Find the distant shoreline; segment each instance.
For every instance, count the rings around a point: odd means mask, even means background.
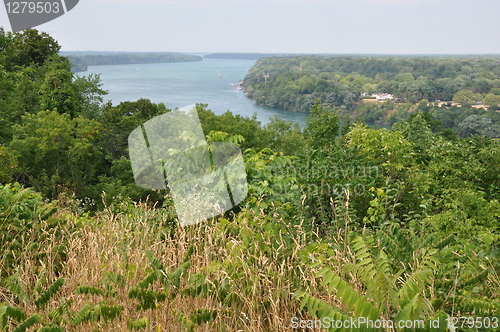
[[[168,63],[203,61],[202,56],[175,53],[114,53],[110,52],[106,53],[82,52],[65,52],[60,55],[66,56],[72,65],[71,72],[84,72],[88,70],[88,66],[111,65],[134,64],[161,63]]]

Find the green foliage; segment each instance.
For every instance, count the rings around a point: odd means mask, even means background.
[[[55,61],[47,61],[47,70],[39,91],[40,97],[40,106],[41,110],[56,110],[60,113],[65,113],[69,114],[74,118],[79,111],[79,104],[78,95],[73,84],[73,75],[69,70],[69,62],[65,61],[57,62],[57,57]]]
[[[64,278],[60,277],[62,278],[57,279],[43,294],[41,294],[39,298],[34,301],[34,302],[38,308],[41,308],[47,305],[50,300],[53,296],[55,294],[58,292],[64,283]]]
[[[328,147],[335,144],[335,139],[339,134],[340,120],[338,111],[327,106],[326,107],[319,104],[316,104],[311,107],[311,113],[307,120],[307,127],[306,131],[309,136],[309,143],[313,148]]]
[[[65,186],[72,186],[68,189],[78,195],[84,191],[86,186],[94,181],[98,172],[100,151],[96,147],[96,137],[101,128],[97,122],[79,117],[71,119],[68,114],[60,114],[55,111],[42,111],[37,114],[24,116],[22,125],[16,125],[14,138],[9,147],[18,157],[20,175],[26,185],[33,186],[48,196],[54,198],[63,191]]]
[[[234,115],[229,111],[217,117],[211,110],[207,109],[208,105],[206,104],[197,104],[196,109],[205,135],[209,135],[210,132],[224,132],[229,134],[230,136],[237,135],[244,137],[245,141],[240,143],[243,151],[249,148],[262,149],[268,146],[271,141],[268,133],[260,126],[260,122],[256,121],[256,114],[250,118],[239,115]]]
[[[431,128],[431,125],[435,123],[429,113],[425,113],[419,112],[409,117],[406,121],[397,123],[393,126],[392,130],[401,132],[406,140],[413,144],[412,145],[415,154],[415,158],[420,162],[428,162],[429,158],[427,150],[434,144],[435,137]]]
[[[358,125],[354,125],[353,129],[347,135],[348,140],[347,145],[358,149],[363,153],[367,153],[367,157],[376,161],[386,168],[391,173],[402,170],[412,162],[413,157],[412,144],[406,140],[400,132],[396,131],[389,131],[385,129],[370,129],[366,126]]]
[[[86,303],[76,315],[72,321],[72,325],[78,325],[90,319],[90,314],[92,307],[93,306],[89,303]]]
[[[304,56],[280,56],[268,57],[258,60],[244,79],[244,85],[247,95],[260,104],[282,109],[307,112],[317,99],[322,103],[328,103],[335,106],[344,106],[351,111],[361,99],[362,92],[370,94],[380,92],[393,94],[397,101],[405,103],[416,103],[423,100],[433,101],[440,100],[455,100],[454,95],[463,90],[467,90],[466,94],[477,94],[477,98],[467,99],[467,102],[481,100],[480,94],[488,93],[497,87],[500,74],[496,65],[497,57],[445,57],[361,56],[308,55]],[[269,77],[265,79],[262,73],[268,73]],[[488,72],[488,77],[483,77],[483,72]]]
[[[270,149],[264,149],[258,152],[252,149],[245,150],[245,161],[249,193],[257,200],[262,198],[264,201],[262,207],[266,208],[269,203],[280,204],[286,203],[292,200],[297,194],[296,174],[293,173],[293,157],[284,156],[283,154],[274,152]],[[292,172],[285,172],[292,169]]]
[[[170,111],[145,99],[116,105],[103,104],[99,77],[73,78],[66,62],[41,43],[25,64],[14,64],[16,55],[28,56],[13,43],[20,35],[0,34],[0,183],[0,217],[0,298],[0,329],[49,331],[126,328],[133,330],[160,330],[159,317],[184,330],[226,330],[275,330],[291,317],[328,317],[343,320],[360,317],[391,320],[424,319],[428,331],[430,320],[462,316],[496,317],[500,312],[500,248],[500,144],[495,135],[500,114],[468,106],[434,105],[428,100],[448,100],[463,89],[478,99],[495,101],[498,94],[498,66],[492,66],[493,58],[442,58],[292,57],[261,59],[248,75],[247,93],[260,102],[292,109],[313,108],[304,134],[297,125],[275,118],[263,128],[257,120],[226,113],[217,117],[204,104],[196,105],[211,153],[217,153],[217,142],[230,142],[243,147],[249,196],[236,208],[219,218],[178,229],[174,203],[168,192],[144,190],[135,185],[127,149],[127,135],[141,123]],[[355,112],[359,119],[396,122],[392,130],[367,128],[364,124],[345,125],[339,138],[339,113]],[[84,245],[94,247],[93,239],[110,246],[97,247],[80,261],[90,263],[88,280],[70,280],[72,271],[88,268],[74,265]],[[362,92],[392,92],[398,100],[354,106]],[[81,209],[94,199],[103,202],[93,206],[94,216]],[[30,31],[24,37],[40,42]],[[8,182],[16,180],[35,189]]]
[[[348,217],[350,221],[362,221],[370,202],[373,198],[368,188],[380,186],[382,169],[354,148],[337,148],[333,150],[324,149],[316,150],[310,150],[306,155],[294,162],[293,168],[282,171],[286,174],[293,171],[297,182],[301,201],[303,217],[324,229],[331,228],[335,232],[345,227],[344,217]],[[348,205],[352,210],[346,209]]]
[[[16,327],[13,331],[14,332],[22,332],[26,331],[40,320],[40,315],[36,314],[27,319],[22,323]]]
[[[128,326],[130,331],[142,330],[146,329],[148,327],[149,323],[149,319],[147,318],[143,318],[133,321],[131,321]]]
[[[27,29],[22,32],[16,33],[8,33],[5,37],[3,46],[0,55],[4,57],[6,70],[17,70],[19,67],[28,66],[32,64],[41,65],[50,57],[57,54],[60,49],[59,44],[45,32],[40,33],[35,29]]]
[[[294,156],[298,155],[305,150],[306,141],[303,134],[297,123],[288,122],[275,116],[274,118],[270,118],[270,122],[263,127],[271,136],[271,140],[268,144],[269,148],[277,152],[282,152],[286,155]]]
[[[132,288],[128,293],[129,298],[139,300],[140,304],[136,307],[143,310],[150,309],[156,309],[159,303],[165,301],[169,295],[173,298],[177,295],[180,285],[181,280],[185,276],[187,271],[191,264],[189,259],[193,252],[193,248],[190,248],[187,253],[182,264],[171,273],[167,273],[163,264],[150,254],[148,254],[151,266],[154,270],[138,283],[136,287]],[[158,279],[163,285],[171,288],[169,292],[158,292],[149,289]]]
[[[53,326],[49,327],[43,327],[38,330],[40,332],[63,332],[65,331],[62,327],[58,326]]]
[[[468,89],[464,89],[457,92],[453,97],[453,101],[458,103],[467,104],[472,104],[478,101],[480,98],[479,96],[473,93],[474,92]]]
[[[500,124],[493,122],[492,118],[485,116],[473,115],[469,115],[460,123],[456,129],[457,134],[461,136],[468,136],[477,135],[491,137],[496,138],[500,138]]]
[[[490,107],[497,108],[499,104],[500,106],[500,96],[492,93],[488,93],[483,99],[483,104],[488,106]]]
[[[25,319],[25,314],[20,310],[14,307],[7,305],[4,305],[0,306],[0,326],[1,330],[6,328],[8,319],[10,318],[18,322],[23,321],[21,320]]]
[[[12,181],[13,174],[15,173],[15,169],[17,165],[16,159],[12,151],[6,147],[0,146],[0,184],[8,183]]]
[[[445,236],[440,232],[426,233],[426,225],[418,223],[413,225],[414,229],[404,229],[396,223],[388,223],[373,234],[366,232],[362,235],[353,234],[353,239],[347,245],[352,253],[351,262],[341,266],[325,266],[317,273],[322,279],[321,285],[330,294],[335,295],[336,302],[330,303],[316,297],[305,291],[298,291],[294,296],[301,301],[301,308],[306,308],[308,313],[320,319],[327,317],[345,320],[363,318],[374,320],[380,319],[392,320],[393,322],[420,319],[428,322],[437,317],[450,316],[459,311],[463,314],[490,315],[498,309],[498,305],[493,302],[487,303],[484,297],[477,291],[468,291],[473,282],[476,286],[487,279],[488,270],[468,271],[474,264],[474,259],[468,254],[454,257],[464,263],[464,271],[456,271],[456,277],[449,279],[454,272],[449,270],[450,266],[443,267],[443,263],[453,265],[448,255],[457,249],[454,235]],[[311,263],[314,267],[328,265],[324,256],[319,262]],[[454,288],[443,288],[443,283],[454,281]],[[451,292],[445,295],[440,292],[445,289]]]
[[[29,247],[36,249],[39,245],[50,233],[42,231],[38,228],[38,224],[48,222],[49,218],[57,211],[53,204],[44,204],[40,194],[30,189],[26,189],[17,184],[0,186],[0,240],[0,262],[3,267],[0,276],[10,275],[13,267],[22,251]],[[54,221],[53,227],[57,225],[58,221]],[[57,231],[56,226],[51,232]]]
[[[179,322],[183,325],[184,329],[188,332],[192,332],[196,331],[197,326],[211,321],[215,319],[217,315],[217,311],[213,310],[197,310],[197,312],[190,315],[190,317],[185,316],[183,313],[176,309],[172,309],[173,312]]]
[[[77,294],[94,295],[103,295],[104,293],[104,291],[98,288],[87,286],[79,286],[76,291]]]

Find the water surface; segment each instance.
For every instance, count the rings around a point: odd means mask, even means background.
[[[90,66],[87,72],[81,73],[82,76],[94,73],[100,74],[104,89],[110,92],[105,98],[106,101],[111,100],[114,105],[124,101],[134,101],[144,97],[155,103],[164,103],[167,108],[176,108],[198,103],[208,104],[208,108],[219,115],[229,110],[235,114],[250,117],[256,112],[257,118],[262,124],[268,123],[270,117],[277,116],[285,120],[298,122],[300,126],[304,127],[307,114],[272,108],[256,104],[253,100],[246,97],[243,91],[236,89],[238,82],[244,78],[251,66],[255,64],[255,60],[209,59],[205,58],[203,61],[176,63],[142,64]]]

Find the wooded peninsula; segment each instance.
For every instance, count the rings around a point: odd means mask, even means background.
[[[444,129],[451,129],[463,136],[481,134],[492,137],[500,137],[500,114],[495,111],[500,110],[500,56],[348,56],[310,55],[308,56],[282,56],[260,59],[249,71],[243,83],[246,94],[260,104],[276,108],[301,112],[308,112],[314,103],[324,103],[339,108],[343,115],[354,120],[359,118],[369,122],[392,124],[407,119],[413,112],[424,111],[432,115]]]

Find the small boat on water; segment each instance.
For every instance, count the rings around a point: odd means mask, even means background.
[[[218,78],[221,78],[221,74],[222,73],[218,72]]]

